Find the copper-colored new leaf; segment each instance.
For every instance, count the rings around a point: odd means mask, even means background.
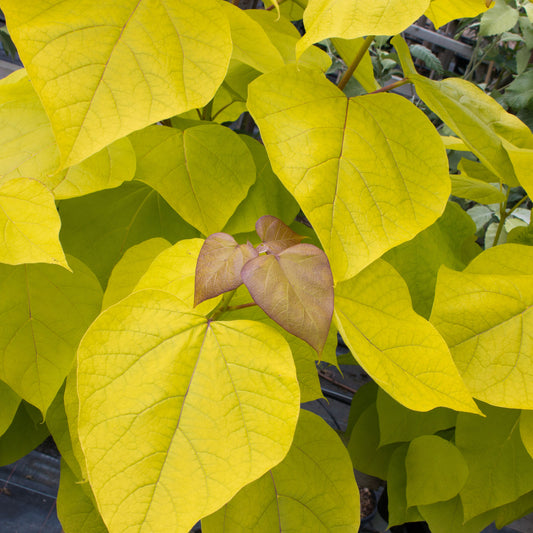
[[[327,256],[318,248],[308,243],[301,243],[284,250],[278,254],[259,256],[245,264],[241,272],[242,279],[256,303],[275,321],[286,330],[310,344],[320,354],[326,342],[332,316],[334,303],[333,279]]]
[[[214,233],[206,239],[200,251],[196,267],[194,306],[208,299],[217,296],[225,292],[235,289],[242,284],[240,272],[244,265],[251,259],[258,256],[258,253],[250,243],[244,244],[238,244],[233,237],[225,233]]]
[[[288,248],[299,244],[305,237],[298,234],[276,217],[269,215],[265,215],[258,219],[255,226],[256,232],[261,239],[262,243],[259,248],[260,252],[264,251],[272,253],[278,253]]]

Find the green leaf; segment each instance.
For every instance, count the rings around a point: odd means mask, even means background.
[[[424,115],[409,102],[398,95],[376,94],[349,99],[317,71],[289,67],[262,76],[250,84],[248,106],[259,127],[274,171],[299,203],[318,235],[330,260],[335,280],[340,281],[352,277],[390,248],[408,240],[435,221],[444,209],[450,190],[447,161],[444,148],[436,131]]]
[[[308,343],[289,333],[271,319],[266,314],[258,305],[244,308],[227,310],[220,316],[220,320],[254,320],[272,327],[282,335],[290,346],[294,361],[301,393],[301,403],[312,401],[323,396],[315,362],[316,352]],[[333,363],[336,359],[337,336],[335,328],[331,328],[325,347],[321,355],[323,360]],[[252,303],[251,297],[246,287],[242,285],[237,290],[231,300],[231,307]]]
[[[50,119],[61,153],[63,167],[68,167],[85,159],[119,138],[157,121],[209,103],[224,78],[232,49],[229,25],[220,5],[215,0],[206,0],[199,4],[190,0],[183,0],[178,4],[168,4],[160,0],[125,0],[86,5],[81,9],[76,0],[55,3],[51,1],[21,4],[15,0],[6,0],[2,6],[10,33]]]
[[[409,442],[418,437],[425,435],[431,435],[441,430],[447,429],[455,426],[455,422],[457,413],[451,410],[440,408],[435,409],[426,413],[422,413],[405,408],[382,390],[379,389],[377,399],[377,406],[379,417],[380,441],[381,446],[397,442]]]
[[[20,404],[21,400],[20,396],[13,391],[8,385],[1,381],[0,382],[0,405],[3,407],[0,411],[0,436],[4,434],[12,422],[15,415]]]
[[[520,435],[523,443],[525,447],[529,454],[533,457],[533,411],[526,410],[522,410],[520,417]]]
[[[97,191],[116,187],[134,178],[136,163],[135,154],[131,143],[126,137],[116,141],[80,163],[44,180],[45,184],[50,187],[57,199],[63,199],[86,195]]]
[[[387,471],[392,455],[399,445],[397,444],[392,444],[384,446],[379,446],[379,438],[378,414],[375,404],[371,404],[368,408],[364,410],[355,423],[353,427],[348,445],[348,449],[354,468],[362,472],[385,480],[387,477]]]
[[[43,423],[41,415],[37,409],[25,402],[21,402],[13,419],[12,422],[5,432],[0,437],[0,466],[8,465],[15,462],[26,455],[44,441],[49,434],[47,426]]]
[[[491,511],[482,514],[469,520],[465,521],[463,515],[463,508],[459,497],[456,497],[446,502],[440,502],[429,505],[419,506],[419,511],[423,518],[428,524],[432,533],[478,533],[484,530],[494,519],[495,515],[495,511]]]
[[[469,472],[467,464],[460,451],[451,443],[440,437],[432,435],[425,435],[416,438],[410,443],[406,458],[407,485],[406,492],[408,506],[426,505],[442,501],[446,501],[456,496],[465,484]]]
[[[310,47],[303,52],[297,60],[296,54],[297,44],[301,36],[297,29],[284,17],[278,17],[275,13],[264,10],[248,10],[248,15],[261,25],[273,43],[277,48],[281,54],[286,64],[299,64],[297,65],[321,70],[322,72],[326,72],[331,64],[331,59],[327,53],[317,47]],[[305,0],[297,0],[301,3]]]
[[[0,314],[2,321],[0,332],[0,378],[24,399],[39,408],[44,415],[70,370],[74,360],[78,343],[88,326],[99,312],[102,298],[102,292],[98,281],[88,268],[74,258],[70,258],[73,273],[57,266],[44,264],[12,266],[0,265]]]
[[[66,200],[60,203],[59,210],[62,222],[60,238],[66,252],[79,258],[91,268],[104,287],[115,265],[129,247],[154,237],[161,237],[171,242],[184,238],[196,237],[199,233],[176,214],[155,190],[139,182],[127,182],[118,188],[89,195],[84,197]]]
[[[430,5],[424,14],[432,21],[436,28],[440,28],[449,22],[456,19],[474,17],[482,12],[487,10],[486,0],[432,0]]]
[[[173,246],[164,250],[153,260],[148,268],[141,276],[134,289],[135,291],[145,289],[157,289],[166,291],[177,297],[187,308],[189,312],[204,316],[216,307],[220,301],[220,297],[203,303],[195,307],[194,302],[196,271],[200,251],[204,243],[202,239],[185,239],[180,241]]]
[[[297,45],[297,55],[301,55],[303,51],[313,43],[320,41],[329,37],[338,37],[346,39],[352,39],[367,35],[394,35],[404,30],[421,16],[429,6],[429,0],[413,0],[407,5],[400,0],[375,0],[369,3],[364,0],[309,0],[308,5],[304,13],[304,23],[307,32]]]
[[[528,70],[513,80],[514,81],[505,88],[504,99],[505,103],[515,110],[519,110],[528,106],[531,101],[533,101],[533,70]]]
[[[480,26],[479,35],[482,36],[498,35],[511,30],[518,21],[519,15],[519,11],[510,5],[507,4],[505,0],[495,0],[495,6],[493,8],[482,15]]]
[[[405,282],[395,270],[386,261],[378,260],[355,278],[338,284],[335,289],[335,317],[339,332],[358,361],[368,374],[391,396],[406,407],[419,411],[428,411],[436,407],[444,407],[471,412],[478,411],[454,364],[446,344],[432,325],[413,311]]]
[[[256,169],[251,153],[238,135],[229,129],[215,124],[192,127],[182,131],[176,129],[159,126],[151,126],[130,136],[133,145],[137,155],[137,169],[136,178],[146,183],[158,191],[173,208],[188,222],[206,235],[221,231],[239,204],[246,196],[255,179]]]
[[[361,84],[366,91],[369,92],[379,89],[379,85],[375,80],[372,62],[369,52],[367,50],[353,75],[357,81]],[[351,64],[355,58],[360,48],[364,42],[364,37],[350,40],[336,38],[330,39],[333,45],[347,66]]]
[[[214,233],[206,239],[199,253],[195,274],[195,293],[194,302],[195,306],[208,299],[236,289],[242,284],[241,271],[244,265],[250,260],[259,256],[258,252],[250,243],[244,244],[238,244],[233,237],[225,233]]]
[[[520,411],[505,409],[485,405],[481,407],[486,417],[481,417],[459,413],[456,428],[456,445],[466,459],[470,472],[467,482],[460,494],[464,510],[464,517],[466,521],[496,507],[512,502],[524,494],[533,490],[533,460],[527,452],[522,443],[519,430],[519,419]]]
[[[81,479],[82,473],[79,463],[74,453],[67,416],[65,411],[64,396],[65,386],[63,385],[55,397],[46,414],[46,418],[45,422],[57,448],[61,454],[61,458],[68,464],[69,470],[73,471],[78,479]]]
[[[304,10],[307,5],[308,0],[286,0],[279,5],[280,12],[283,16],[288,18],[290,20],[301,20],[303,16]],[[265,0],[264,2],[265,6],[274,6],[279,0]]]
[[[270,471],[243,489],[227,504],[214,514],[202,520],[202,532],[207,533],[248,533],[252,531],[258,533],[309,531],[320,533],[357,531],[359,524],[359,496],[350,459],[343,444],[335,432],[325,422],[315,414],[302,410],[297,425],[292,446],[284,460]]]
[[[418,95],[464,142],[486,167],[504,182],[511,186],[518,186],[513,165],[508,154],[509,148],[533,148],[533,136],[528,127],[515,116],[507,112],[492,98],[472,83],[458,78],[450,78],[439,81],[430,80],[417,74],[409,54],[407,46],[401,37],[397,36],[392,41],[400,57],[405,75],[414,83]]]
[[[497,509],[496,512],[496,519],[495,521],[496,527],[500,529],[514,521],[532,512],[533,510],[533,492],[529,492],[516,500]]]
[[[471,160],[467,158],[461,158],[456,168],[462,173],[467,175],[472,178],[482,181],[486,183],[499,183],[500,181],[498,177],[488,169],[481,163]]]
[[[248,261],[242,269],[241,276],[253,299],[266,313],[271,318],[289,332],[306,341],[320,354],[324,348],[330,327],[334,303],[333,280],[327,257],[322,250],[310,244],[300,243],[273,255],[262,255]]]
[[[15,177],[29,177],[40,179],[47,175],[55,174],[59,165],[59,153],[48,117],[24,69],[19,69],[0,81],[0,183]]]
[[[150,265],[159,254],[166,249],[171,246],[169,242],[161,238],[154,238],[143,242],[128,249],[114,268],[109,279],[106,290],[103,297],[102,308],[105,309],[127,296],[132,292],[142,276],[144,275]]]
[[[346,435],[350,436],[354,426],[366,409],[372,405],[376,404],[377,396],[379,389],[374,381],[370,381],[359,387],[352,399],[347,425]],[[379,425],[378,430],[379,432]]]
[[[531,275],[531,266],[533,263],[533,249],[523,245],[507,243],[502,245],[492,248],[486,250],[475,258],[468,266],[466,271],[471,274],[489,274],[512,275]]]
[[[454,202],[449,202],[442,216],[433,224],[410,241],[394,248],[384,255],[384,259],[388,262],[401,274],[408,286],[414,310],[425,318],[429,317],[433,301],[438,270],[442,264],[459,271],[465,268],[472,258],[481,251],[476,242],[475,225],[470,217]]]
[[[255,222],[266,213],[279,219],[288,224],[292,223],[300,209],[297,203],[281,183],[277,176],[273,173],[267,153],[263,145],[248,135],[241,135],[240,138],[245,142],[253,157],[257,172],[256,181],[251,187],[246,198],[240,204],[224,228],[225,232],[231,234],[243,233],[255,230]]]
[[[60,156],[49,120],[40,100],[24,70],[20,69],[0,82],[0,130],[1,134],[0,161],[0,183],[19,177],[33,178],[40,181],[54,193],[54,197],[58,199],[79,196],[107,188],[115,187],[133,178],[135,170],[135,155],[128,139],[121,139],[111,144],[79,164],[59,172]]]
[[[506,150],[513,166],[514,172],[517,177],[520,184],[526,191],[529,196],[533,196],[533,179],[531,173],[531,167],[533,164],[533,141],[533,135],[531,135],[531,141],[528,148],[519,148],[504,140],[502,144]]]
[[[86,482],[88,477],[85,457],[81,447],[78,430],[78,423],[79,401],[77,387],[77,363],[67,377],[66,382],[64,396],[64,407],[71,439],[72,452],[75,458],[81,473],[80,480]]]
[[[462,198],[477,202],[482,204],[501,203],[505,201],[505,194],[495,186],[485,182],[469,176],[464,172],[459,175],[450,175],[452,186],[452,195]]]
[[[493,273],[473,273],[467,268],[462,274],[442,266],[438,277],[434,304],[430,320],[446,340],[460,373],[473,396],[488,403],[503,407],[533,409],[533,385],[529,377],[533,371],[532,349],[527,326],[532,317],[533,293],[532,275],[510,274],[499,274],[495,268]],[[490,271],[490,258],[483,253],[477,259],[476,265],[484,265]],[[508,254],[507,261],[512,263],[512,256]]]
[[[249,321],[207,322],[205,318],[189,312],[175,296],[159,290],[143,290],[135,293],[103,312],[86,332],[78,352],[79,434],[86,457],[90,483],[105,523],[111,531],[142,527],[154,530],[184,531],[231,499],[243,486],[258,478],[281,461],[290,448],[298,416],[300,398],[290,349],[282,337],[265,325]],[[157,374],[158,380],[145,379]]]
[[[90,494],[90,488],[87,483],[81,484],[79,480],[69,467],[67,463],[62,458],[61,465],[61,471],[59,488],[57,498],[57,513],[64,533],[107,533],[107,529],[104,524],[93,499]]]
[[[283,66],[284,61],[278,50],[270,40],[268,35],[262,27],[249,15],[248,10],[243,10],[229,3],[223,2],[222,5],[225,13],[229,20],[233,45],[232,59],[234,59],[251,66],[259,72],[267,72]]]
[[[69,269],[59,238],[59,233],[61,224],[52,193],[42,184],[36,180],[25,178],[14,178],[0,186],[0,226],[1,230],[0,245],[0,262],[15,265],[25,263],[50,263],[60,265]]]
[[[406,466],[405,462],[409,445],[402,445],[394,450],[389,462],[387,475],[388,514],[389,512],[388,523],[389,527],[396,525],[400,525],[406,522],[414,522],[423,520],[416,507],[412,507],[408,508],[406,495],[407,477]]]

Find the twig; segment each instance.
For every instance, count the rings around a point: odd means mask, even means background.
[[[368,35],[365,40],[359,49],[355,57],[345,73],[338,84],[338,88],[342,90],[344,89],[350,79],[366,53],[368,50],[376,35]]]
[[[389,91],[406,84],[408,83],[412,83],[411,81],[406,78],[403,78],[403,79],[382,87],[368,94],[375,94]]]
[[[320,370],[318,370],[318,375],[326,380],[343,389],[354,394],[356,394],[356,390],[330,377]]]

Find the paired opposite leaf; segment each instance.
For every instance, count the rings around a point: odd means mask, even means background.
[[[258,533],[286,532],[347,533],[357,531],[359,524],[359,497],[351,462],[344,446],[334,431],[318,416],[302,409],[291,448],[283,461],[266,474],[243,489],[225,506],[214,514],[202,520],[202,532],[207,533]]]
[[[267,255],[256,257],[245,264],[241,273],[242,279],[256,303],[275,321],[289,332],[306,341],[320,354],[326,342],[330,327],[334,304],[333,281],[327,257],[320,249],[310,244],[301,243],[285,249],[274,255]]]
[[[61,152],[63,167],[68,167],[90,156],[117,139],[157,121],[207,104],[224,78],[232,49],[229,25],[220,5],[214,0],[205,0],[200,3],[190,0],[170,3],[159,0],[132,0],[99,2],[68,0],[59,3],[53,0],[20,3],[16,0],[6,0],[2,5],[10,33],[49,117]]]
[[[269,215],[265,215],[257,220],[255,227],[256,232],[262,241],[258,251],[266,251],[272,254],[276,254],[292,246],[299,244],[305,237],[296,233],[288,226],[275,217]]]
[[[60,265],[68,269],[69,267],[59,240],[59,234],[61,223],[55,204],[53,195],[46,186],[36,180],[25,178],[16,178],[0,185],[0,262],[15,265],[25,263],[50,263]]]
[[[215,511],[228,501],[244,486],[258,478],[281,461],[290,448],[298,416],[300,399],[292,355],[286,341],[268,326],[250,321],[208,322],[204,317],[191,313],[174,295],[158,290],[140,290],[104,311],[89,328],[78,350],[79,435],[86,458],[89,479],[104,521],[111,532],[145,528],[157,531],[187,531],[201,518]]]
[[[209,236],[205,241],[199,254],[196,268],[194,305],[197,305],[205,300],[235,289],[242,284],[241,271],[244,265],[250,260],[258,256],[257,250],[249,243],[239,245],[232,236],[224,233],[216,233]]]
[[[419,411],[427,411],[440,406],[462,411],[479,412],[459,374],[444,340],[430,323],[413,311],[407,287],[398,273],[386,261],[378,260],[354,278],[337,285],[335,291],[335,315],[339,331],[356,359],[370,376],[391,396],[406,407]]]
[[[410,239],[437,219],[444,209],[450,190],[447,158],[438,134],[426,117],[406,100],[397,95],[377,94],[349,99],[319,72],[303,68],[288,67],[262,76],[250,84],[248,106],[259,127],[274,171],[299,203],[318,235],[328,256],[336,281],[350,278],[391,248]]]

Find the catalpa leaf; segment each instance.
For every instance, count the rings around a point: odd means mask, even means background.
[[[139,290],[103,312],[88,329],[78,350],[79,435],[86,458],[89,480],[104,521],[110,531],[147,528],[156,531],[187,531],[201,518],[215,511],[228,501],[244,486],[261,476],[284,458],[291,445],[299,412],[300,395],[290,348],[282,337],[269,327],[252,321],[208,322],[204,317],[191,313],[174,295],[158,290]],[[157,374],[157,380],[145,378]]]
[[[423,435],[413,440],[409,446],[406,458],[407,485],[406,489],[407,503],[408,507],[431,504],[442,501],[446,501],[456,496],[463,487],[467,479],[469,470],[465,460],[455,445],[440,437],[433,435]]]
[[[60,155],[48,117],[25,71],[21,69],[0,81],[0,184],[16,177],[24,177],[33,178],[40,181],[52,191],[56,199],[70,198],[87,194],[103,189],[116,187],[124,181],[132,179],[135,171],[135,154],[128,139],[119,139],[79,164],[59,172]]]
[[[145,241],[128,249],[112,270],[104,295],[102,305],[102,309],[106,308],[127,296],[131,293],[152,262],[162,251],[171,246],[169,242],[161,238],[154,238]]]
[[[107,533],[108,531],[101,518],[91,493],[91,490],[87,483],[80,483],[80,481],[69,467],[65,460],[61,459],[60,480],[57,496],[57,513],[64,533]]]
[[[257,173],[255,182],[250,188],[246,197],[237,208],[224,228],[225,232],[231,234],[243,233],[253,231],[257,220],[266,212],[288,224],[293,222],[300,209],[296,201],[286,189],[272,170],[267,153],[263,145],[248,135],[241,135],[240,137],[248,147],[254,159]]]
[[[7,384],[0,380],[0,405],[3,407],[0,411],[0,437],[8,429],[16,413],[21,401],[21,397],[10,388]]]
[[[404,30],[421,16],[429,6],[430,0],[413,0],[407,3],[402,0],[374,0],[370,3],[366,0],[309,0],[307,7],[304,12],[304,21],[306,33],[297,45],[297,55],[301,55],[304,50],[314,43],[330,37],[338,37],[346,39],[353,39],[367,35],[395,35]]]
[[[216,233],[209,236],[205,241],[200,251],[195,273],[195,293],[194,302],[195,306],[206,300],[235,289],[242,284],[241,271],[244,265],[250,260],[258,256],[258,252],[250,243],[244,244],[238,244],[232,236],[224,233]]]
[[[520,437],[519,424],[520,411],[483,405],[482,410],[485,417],[476,416],[463,413],[458,414],[455,437],[455,443],[465,458],[469,469],[469,476],[460,494],[464,512],[464,520],[467,521],[494,508],[514,501],[521,496],[533,490],[533,459],[525,449]]]
[[[249,65],[260,72],[267,72],[283,66],[284,61],[278,50],[270,40],[268,35],[262,27],[253,18],[249,16],[248,10],[245,10],[226,2],[221,3],[230,24],[233,47],[232,58]]]
[[[357,360],[369,375],[391,396],[406,407],[419,411],[428,411],[436,407],[448,407],[455,410],[479,412],[459,374],[446,344],[435,328],[412,309],[408,289],[400,275],[386,261],[378,260],[353,279],[337,284],[335,290],[335,315],[340,334]]]
[[[138,181],[124,183],[120,187],[77,198],[62,201],[58,207],[62,222],[60,238],[66,252],[79,258],[88,265],[105,287],[112,270],[128,248],[150,238],[161,237],[171,242],[198,236],[198,232],[181,218],[154,189]]]
[[[257,220],[255,227],[256,231],[262,242],[258,249],[261,251],[266,251],[275,255],[288,248],[299,244],[305,237],[298,234],[280,220],[275,217],[269,215],[265,215]]]
[[[158,191],[169,204],[190,224],[206,235],[221,231],[241,201],[245,199],[249,189],[256,179],[256,170],[253,158],[247,146],[236,133],[225,127],[215,124],[195,126],[181,131],[177,129],[153,125],[130,136],[137,155],[137,169],[136,178],[146,183]]]
[[[473,17],[487,10],[492,2],[485,0],[433,0],[424,14],[432,21],[436,28],[439,28],[451,21],[456,19]]]
[[[462,376],[473,396],[490,404],[511,408],[533,409],[533,386],[530,378],[533,373],[533,346],[528,331],[533,315],[533,275],[498,273],[497,267],[490,273],[471,273],[468,268],[463,272],[455,272],[442,266],[438,277],[434,304],[430,320],[444,337]],[[476,265],[484,264],[490,272],[490,258],[483,253],[476,260]],[[512,255],[507,255],[507,261],[511,263]]]
[[[282,462],[260,478],[243,489],[227,504],[214,514],[202,520],[202,532],[207,533],[260,533],[306,531],[320,533],[338,532],[345,533],[357,531],[359,526],[359,498],[352,465],[345,447],[333,429],[323,420],[314,414],[302,409],[291,448]]]
[[[223,80],[232,50],[229,24],[219,3],[214,0],[205,0],[200,3],[190,0],[170,3],[159,0],[131,0],[98,2],[71,0],[62,1],[50,0],[20,3],[16,0],[6,0],[2,5],[9,31],[49,117],[60,149],[63,168],[78,163],[114,141],[136,130],[163,119],[207,104]]]
[[[0,330],[0,378],[24,399],[38,408],[45,414],[70,370],[75,357],[77,345],[88,326],[99,312],[102,296],[100,285],[91,271],[83,264],[74,258],[69,258],[73,271],[69,272],[58,266],[45,264],[12,266],[0,264],[0,314],[3,326]]]
[[[408,285],[414,310],[425,318],[429,318],[433,301],[438,271],[442,264],[461,271],[481,250],[476,243],[476,227],[471,217],[455,202],[449,202],[442,216],[433,224],[410,241],[392,249],[384,255],[384,259],[391,264],[400,274]]]
[[[533,459],[533,411],[529,410],[522,410],[520,417],[520,433],[522,441],[526,449]]]
[[[189,312],[204,316],[215,308],[220,301],[220,297],[196,305],[194,304],[196,269],[200,252],[205,241],[198,239],[182,239],[173,246],[164,250],[154,258],[148,268],[142,275],[135,286],[134,291],[145,289],[157,289],[166,291],[177,297],[187,308]]]
[[[528,127],[515,116],[507,112],[492,98],[472,83],[458,78],[450,78],[439,81],[431,80],[417,74],[406,43],[400,36],[395,36],[392,42],[400,57],[405,76],[413,82],[419,96],[464,142],[468,147],[491,172],[498,176],[501,181],[511,186],[519,186],[508,149],[518,149],[519,157],[526,157],[528,161],[532,161],[533,136]],[[525,156],[520,153],[520,149],[525,149]]]
[[[271,318],[289,332],[306,341],[320,354],[326,342],[330,327],[334,303],[333,280],[327,257],[322,251],[313,245],[300,243],[284,250],[275,255],[260,256],[247,262],[242,269],[241,276],[253,299]]]
[[[389,249],[410,239],[437,219],[444,210],[450,191],[446,153],[438,133],[422,112],[398,95],[386,94],[367,95],[349,99],[319,72],[303,68],[288,67],[259,77],[249,87],[248,107],[258,125],[274,171],[302,208],[316,232],[328,256],[336,282],[349,279]]]
[[[0,186],[0,262],[15,265],[25,263],[50,263],[69,268],[59,238],[59,234],[61,223],[55,204],[53,195],[46,186],[36,180],[25,178],[14,178]]]

